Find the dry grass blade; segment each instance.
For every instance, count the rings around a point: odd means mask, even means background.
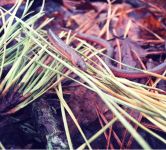
[[[165,131],[166,119],[166,102],[165,104],[166,94],[157,93],[162,90],[139,84],[123,79],[115,77],[107,65],[103,61],[104,50],[99,50],[86,42],[87,41],[79,40],[80,44],[76,49],[83,57],[89,69],[85,72],[79,69],[66,60],[63,59],[56,50],[47,40],[47,34],[41,29],[50,21],[48,20],[37,28],[33,28],[35,23],[43,14],[42,10],[38,13],[25,21],[15,16],[15,14],[20,4],[15,6],[15,10],[13,14],[1,7],[1,14],[6,14],[10,15],[9,21],[3,21],[5,25],[0,30],[5,30],[5,34],[0,38],[0,58],[1,70],[0,74],[2,75],[7,66],[10,68],[5,77],[1,77],[0,85],[1,97],[5,97],[12,88],[21,95],[20,98],[22,101],[12,109],[5,112],[2,111],[2,114],[11,114],[23,108],[43,94],[51,88],[54,88],[61,102],[62,113],[65,107],[75,122],[85,141],[85,143],[78,148],[84,149],[87,144],[89,149],[91,149],[90,143],[100,135],[118,119],[123,125],[133,136],[142,147],[146,149],[151,147],[145,141],[127,120],[124,116],[125,116],[133,122],[163,142],[166,142],[160,136],[143,126],[136,120],[121,108],[118,104],[138,111],[143,114],[143,116],[152,122],[162,130]],[[87,140],[72,112],[63,97],[63,93],[61,87],[62,81],[67,78],[76,81],[99,95],[100,97],[116,117],[91,138]],[[83,80],[83,84],[70,77],[70,72],[73,72]],[[166,81],[166,77],[162,75],[158,75],[148,72],[147,73]],[[49,65],[44,64],[45,60],[49,57],[53,57],[52,61]],[[69,134],[67,132],[70,148],[73,148]],[[7,45],[12,41],[17,42],[12,47]],[[70,71],[63,72],[65,67]],[[74,38],[70,39],[68,35],[69,41],[72,42]],[[64,121],[66,116],[63,113]],[[150,91],[152,88],[155,92]],[[27,9],[29,8],[27,3]],[[24,11],[28,13],[28,10]],[[4,16],[2,16],[3,20]],[[66,130],[68,132],[67,127]]]

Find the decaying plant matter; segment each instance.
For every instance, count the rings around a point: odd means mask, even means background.
[[[42,134],[46,137],[46,135],[53,139],[60,133],[56,127],[56,120],[50,111],[50,107],[56,109],[51,105],[46,97],[42,98],[44,94],[54,94],[53,100],[59,99],[61,114],[69,148],[87,148],[92,149],[91,143],[104,133],[106,143],[106,147],[99,148],[131,148],[134,139],[143,148],[150,148],[151,144],[140,135],[137,129],[141,129],[157,139],[162,143],[166,143],[166,140],[155,130],[165,133],[166,115],[165,74],[166,65],[165,58],[166,54],[165,49],[166,29],[165,18],[161,13],[163,8],[152,2],[147,3],[141,0],[134,5],[132,1],[124,1],[127,3],[113,3],[108,0],[107,3],[103,2],[91,2],[86,0],[75,2],[70,0],[59,3],[51,1],[42,3],[41,7],[35,12],[31,11],[33,7],[33,1],[23,1],[19,0],[9,9],[0,6],[1,19],[0,38],[0,112],[1,119],[20,111],[33,102],[33,104],[39,125],[44,125],[47,132]],[[88,126],[98,118],[102,128],[89,138],[83,131],[82,126]],[[75,141],[70,137],[75,135],[76,128],[82,137],[85,143],[76,147]],[[65,142],[63,143],[52,143],[61,148],[66,147]],[[24,10],[19,17],[17,13],[24,4]],[[52,142],[47,139],[47,146]],[[52,124],[50,128],[48,126],[48,121]],[[56,5],[53,10],[50,7]],[[56,135],[53,138],[50,134]],[[119,130],[117,133],[117,126]]]

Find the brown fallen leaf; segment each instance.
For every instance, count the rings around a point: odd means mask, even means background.
[[[15,4],[17,1],[18,0],[0,0],[0,6],[9,5]]]
[[[108,111],[108,109],[107,107],[97,94],[89,90],[82,86],[77,86],[77,88],[75,87],[70,87],[68,94],[70,91],[71,97],[70,95],[69,101],[68,103],[71,109],[75,115],[76,118],[79,124],[80,123],[82,125],[88,125],[97,119],[97,117],[96,110],[91,108],[94,108],[96,104],[97,104],[101,112],[104,113]],[[75,132],[76,128],[71,118],[69,117],[68,116],[68,120],[71,132]]]

